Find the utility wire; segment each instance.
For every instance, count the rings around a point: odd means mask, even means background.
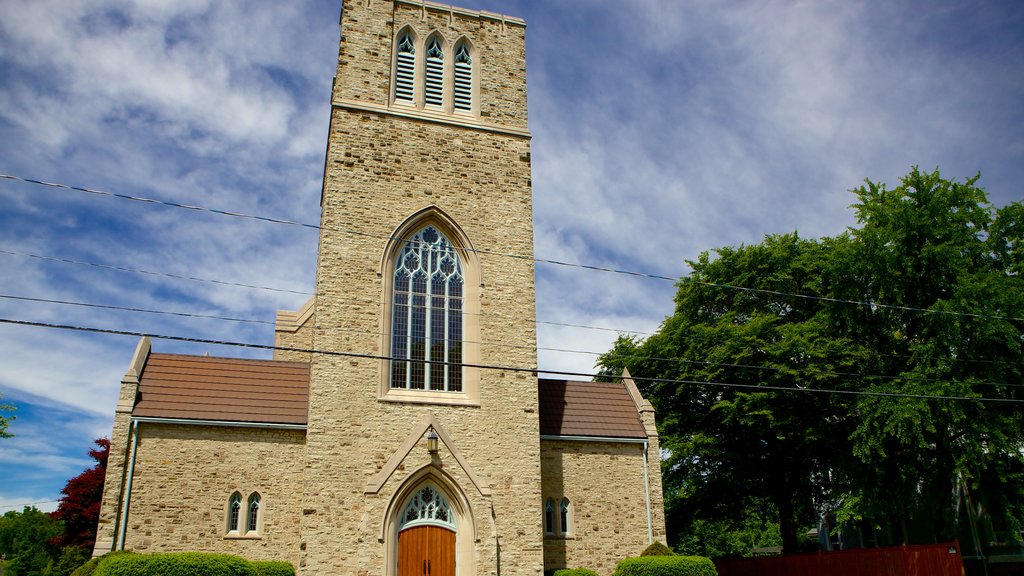
[[[81,265],[126,272],[168,277],[174,279],[204,282],[255,289],[309,295],[314,293],[210,279],[178,275],[69,259],[0,249],[0,253],[62,263]],[[635,330],[538,320],[527,320],[533,324],[612,332],[619,334],[632,334],[642,336],[649,336],[655,333]],[[218,319],[239,322],[252,322],[268,324],[275,324],[271,322],[236,318],[180,313],[171,313],[176,315]],[[583,354],[600,355],[604,352],[581,351],[577,350],[539,347],[538,350]],[[990,364],[997,361],[977,359],[944,357],[940,359],[956,362],[964,362]],[[52,302],[78,306],[119,308],[115,306],[95,305],[84,303],[53,301]],[[698,363],[703,361],[677,359],[652,358],[648,359]],[[913,358],[905,355],[879,353],[878,356],[904,358]],[[365,333],[388,336],[386,334],[349,329],[343,331],[358,333]],[[164,311],[139,309],[134,311],[158,314]],[[463,311],[463,314],[475,314],[479,316],[484,314]],[[9,298],[23,298],[10,295]],[[1012,386],[1014,384],[994,384]],[[743,367],[738,364],[733,367]]]
[[[145,270],[69,259],[0,249],[0,253],[49,261],[93,267],[118,271],[165,277],[182,280],[196,281],[221,285],[305,295],[313,295],[309,292],[255,285],[212,279],[181,275],[170,273]]]
[[[826,370],[817,371],[805,368],[782,367],[705,361],[685,358],[671,358],[635,355],[610,355],[610,358],[628,360],[645,360],[662,361],[682,364],[779,372],[791,371],[800,374],[812,372],[821,375],[881,380],[899,380],[934,383],[952,383],[947,380],[932,378],[867,374]],[[151,309],[22,296],[4,294],[0,294],[0,299],[5,299],[91,308],[183,317],[220,320],[243,323],[251,323],[267,325],[277,325],[273,321]],[[500,345],[511,348],[596,356],[601,356],[605,352],[539,346],[535,347],[488,340],[462,340],[463,343]],[[390,338],[392,333],[346,328],[337,328],[340,332],[345,332]],[[1024,384],[978,381],[970,384],[1011,387],[1024,387]]]
[[[0,508],[16,508],[29,506],[33,506],[37,504],[45,504],[49,503],[60,502],[60,500],[44,500],[42,501],[30,502],[26,503],[14,504],[10,504],[0,505]]]
[[[413,360],[383,355],[352,352],[321,350],[309,348],[284,347],[271,345],[168,335],[142,332],[38,322],[5,318],[0,318],[0,323],[15,325],[56,329],[167,340],[268,350],[274,350],[363,359],[413,362],[432,365],[442,365],[531,374],[535,376],[542,373],[563,376],[594,378],[598,374],[577,372],[546,370],[535,367],[520,367],[431,360]],[[1024,404],[1024,400],[979,396],[973,397],[946,395],[918,394],[856,390],[826,389],[803,387],[791,387],[694,380],[633,377],[634,381],[675,384],[686,384],[744,390],[836,394],[852,396],[882,397],[933,400],[967,401]]]
[[[214,279],[185,276],[167,273],[89,262],[57,257],[0,249],[0,253],[11,255],[61,263],[94,267],[111,270],[155,276],[161,276],[179,280],[185,280],[262,290],[290,293],[311,296],[316,294],[309,292],[247,284]],[[533,320],[528,321],[537,324],[612,332],[620,334],[634,334],[644,336],[652,335],[654,333],[634,330],[547,321]],[[462,314],[474,314],[482,317],[482,313],[472,313],[464,310]]]
[[[916,307],[884,304],[871,301],[855,300],[791,293],[782,291],[752,288],[697,280],[684,277],[672,277],[659,274],[547,259],[452,245],[465,251],[511,258],[519,260],[645,278],[700,285],[744,292],[796,298],[813,301],[852,305],[870,308],[965,317],[1015,321],[1024,322],[1024,318],[1020,317],[931,309]],[[319,225],[291,220],[198,206],[151,198],[135,196],[31,179],[7,174],[0,174],[0,178],[54,188],[70,190],[127,200],[197,211],[319,230],[324,229]],[[389,235],[374,234],[346,228],[327,227],[326,229],[363,237],[388,240],[401,240]]]

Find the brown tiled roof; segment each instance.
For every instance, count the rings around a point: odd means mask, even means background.
[[[262,423],[307,424],[309,369],[308,363],[192,356],[184,355],[151,353],[146,361],[139,384],[139,398],[132,412],[133,416],[144,417]]]
[[[540,433],[544,435],[573,436],[590,436],[624,438],[646,438],[646,434],[635,405],[625,385],[621,383],[608,383],[539,379],[539,401]]]

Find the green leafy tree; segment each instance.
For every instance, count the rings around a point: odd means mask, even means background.
[[[839,236],[815,241],[792,234],[767,236],[761,244],[705,252],[690,264],[694,273],[678,285],[674,312],[648,340],[620,338],[600,362],[607,376],[627,367],[658,410],[662,444],[670,455],[662,465],[668,527],[675,540],[709,528],[743,532],[751,514],[776,518],[785,553],[801,549],[799,534],[827,512],[842,522],[865,521],[880,541],[929,541],[956,536],[957,493],[971,489],[995,498],[1007,532],[1022,515],[1021,450],[1024,444],[1020,403],[926,399],[921,396],[1022,400],[1021,386],[1024,288],[1021,283],[1024,208],[1019,203],[993,210],[974,178],[960,184],[914,168],[893,191],[871,182],[855,190],[858,226]]]
[[[25,507],[22,512],[10,511],[0,517],[0,554],[6,557],[4,564],[4,576],[31,576],[47,574],[55,558],[59,558],[60,550],[52,541],[62,533],[62,525],[49,515],[33,507]]]
[[[878,352],[871,368],[889,378],[865,382],[873,392],[1015,400],[1024,399],[1020,385],[1024,359],[1021,346],[1024,327],[1024,282],[1020,276],[1024,206],[1018,203],[996,210],[987,201],[984,191],[976,185],[978,176],[958,183],[914,168],[894,190],[870,181],[854,191],[859,200],[854,206],[860,226],[851,230],[852,246],[848,282],[836,284],[836,296],[884,303],[888,306],[850,310],[850,335]],[[863,513],[894,532],[894,540],[905,542],[957,537],[956,505],[949,500],[960,490],[972,489],[999,495],[1003,505],[991,511],[1005,528],[1024,517],[1019,472],[1024,437],[1021,406],[1015,402],[926,400],[913,398],[863,397],[852,407],[859,420],[850,441],[864,480],[856,491]]]

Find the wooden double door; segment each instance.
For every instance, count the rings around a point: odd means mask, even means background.
[[[398,533],[398,576],[455,576],[455,562],[456,532],[443,527],[427,525],[411,527]]]

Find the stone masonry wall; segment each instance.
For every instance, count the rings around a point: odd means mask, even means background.
[[[294,361],[309,362],[312,353],[299,351],[302,350],[311,350],[313,346],[313,327],[315,323],[315,311],[304,323],[295,330],[283,329],[279,326],[275,329],[274,350],[273,359],[283,361]],[[294,350],[284,350],[289,347]]]
[[[640,554],[648,544],[647,504],[645,495],[643,443],[622,443],[543,440],[541,444],[542,490],[544,499],[553,498],[557,504],[564,496],[571,502],[571,530],[567,536],[546,536],[544,543],[545,570],[582,567],[594,570],[603,576],[610,576],[619,560]],[[653,514],[656,510],[652,500],[652,527],[658,525],[663,532],[663,520]],[[658,467],[658,460],[651,464]]]
[[[425,207],[438,206],[461,227],[479,253],[480,352],[481,364],[529,368],[537,365],[533,262],[494,255],[508,252],[530,257],[533,249],[529,138],[377,110],[362,110],[345,103],[359,100],[387,107],[394,26],[412,20],[420,34],[436,25],[452,40],[465,32],[480,49],[480,116],[521,130],[526,125],[523,29],[497,20],[404,3],[364,0],[346,3],[326,166],[313,348],[341,352],[383,354],[381,333],[391,330],[384,324],[382,258],[390,234],[407,218]],[[531,373],[481,369],[479,407],[384,401],[378,395],[386,365],[380,360],[314,355],[311,365],[311,386],[304,482],[300,571],[303,575],[388,574],[386,539],[380,537],[381,518],[403,480],[427,456],[417,448],[376,495],[365,493],[367,482],[379,472],[427,412],[433,412],[469,465],[489,484],[491,495],[474,494],[475,489],[442,451],[439,457],[461,492],[473,499],[479,540],[472,543],[475,566],[460,565],[459,574],[540,574],[542,567],[539,449],[536,380]],[[429,25],[419,21],[425,12]]]
[[[334,88],[334,101],[352,101],[387,106],[391,97],[391,78],[394,35],[407,24],[422,38],[433,31],[439,31],[450,45],[464,35],[471,40],[477,61],[480,80],[479,91],[479,113],[482,119],[507,126],[523,129],[527,127],[525,26],[521,20],[493,15],[474,17],[459,9],[448,10],[434,6],[386,0],[364,0],[344,4],[341,49],[339,53],[337,81]]]
[[[199,551],[235,554],[253,560],[280,560],[298,563],[304,433],[300,430],[289,430],[141,423],[125,548],[139,552]],[[259,537],[225,537],[228,501],[234,491],[241,492],[243,507],[252,491],[260,493],[263,522]]]

